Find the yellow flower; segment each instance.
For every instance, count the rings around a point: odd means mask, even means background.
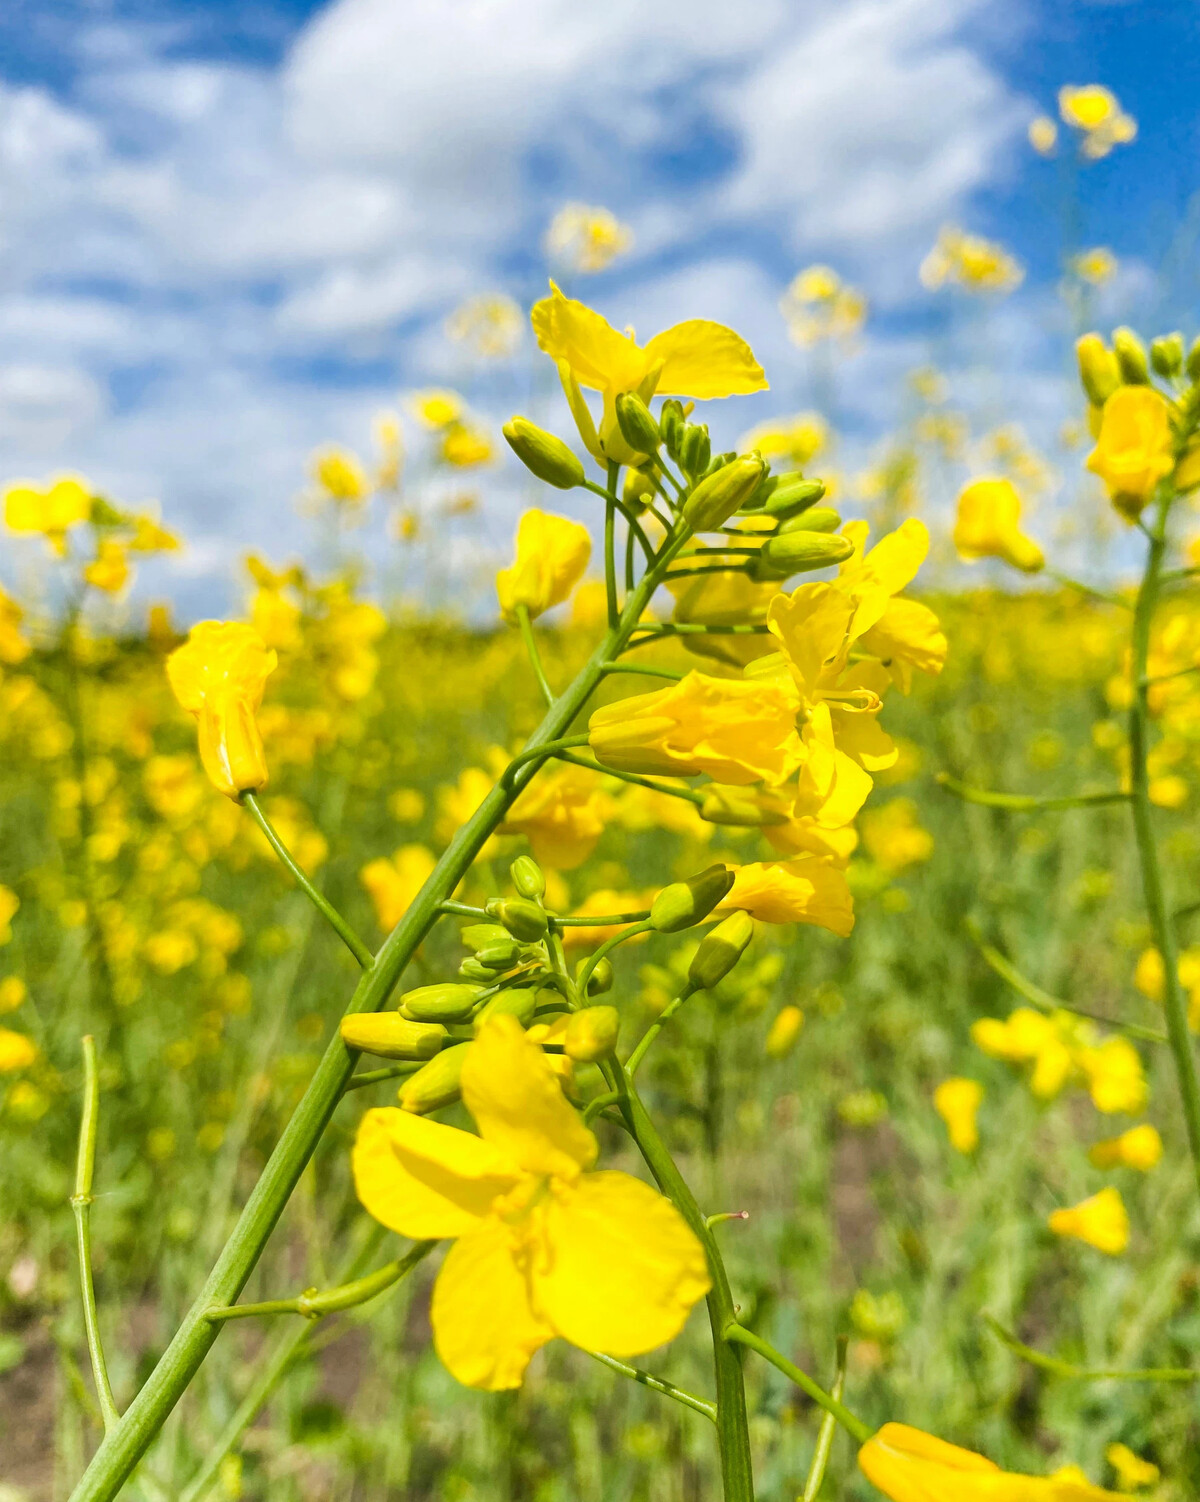
[[[815,855],[806,854],[791,860],[748,864],[734,868],[734,884],[714,911],[718,913],[742,911],[759,920],[777,924],[797,922],[820,926],[842,937],[848,937],[854,926],[853,904],[843,871],[832,862]]]
[[[147,553],[180,551],[181,545],[178,537],[160,525],[153,516],[142,514],[134,519],[135,533],[128,543],[130,551]]]
[[[613,260],[629,251],[633,244],[633,232],[608,209],[577,203],[569,203],[556,213],[546,233],[545,248],[548,256],[563,263],[575,272],[592,273],[604,270]]]
[[[168,657],[165,670],[180,706],[196,717],[199,725],[199,750],[206,773],[219,791],[236,800],[242,792],[261,789],[269,780],[262,743],[255,716],[262,699],[266,679],[277,665],[277,656],[251,626],[233,622],[204,621],[193,627],[186,642]]]
[[[1129,1493],[1156,1484],[1160,1479],[1160,1470],[1156,1465],[1143,1459],[1124,1444],[1117,1442],[1109,1445],[1105,1451],[1105,1458],[1117,1474],[1118,1486],[1121,1492]]]
[[[461,421],[465,410],[465,405],[458,393],[447,389],[431,389],[416,394],[413,399],[413,407],[420,421],[429,428],[439,430]]]
[[[1137,121],[1125,113],[1110,90],[1097,83],[1081,87],[1063,86],[1058,94],[1060,115],[1065,123],[1083,132],[1082,153],[1089,159],[1099,159],[1105,156],[1118,144],[1127,144],[1136,138]]]
[[[84,567],[83,574],[88,584],[107,593],[116,594],[125,588],[131,573],[124,544],[110,538],[99,541],[95,560]]]
[[[0,663],[15,665],[24,660],[32,650],[31,645],[20,629],[24,612],[0,587]]]
[[[331,446],[314,455],[312,462],[313,476],[325,494],[336,502],[360,503],[368,495],[370,487],[364,470],[359,460],[351,451]]]
[[[396,490],[399,486],[404,460],[404,446],[402,429],[398,418],[392,412],[382,412],[373,421],[373,432],[379,455],[375,477],[375,485],[382,489]]]
[[[1074,1206],[1054,1211],[1047,1220],[1050,1230],[1058,1236],[1079,1239],[1108,1255],[1119,1255],[1126,1250],[1130,1237],[1130,1224],[1123,1200],[1117,1188],[1109,1186]]]
[[[78,476],[65,475],[54,478],[44,491],[40,491],[30,482],[20,482],[8,488],[4,498],[5,522],[12,532],[35,532],[44,534],[54,550],[61,555],[65,552],[66,533],[71,527],[87,520],[91,514],[92,498],[87,482]]]
[[[864,1475],[893,1502],[1119,1502],[1117,1495],[1063,1473],[1042,1479],[1003,1471],[987,1458],[906,1425],[890,1421],[874,1434],[859,1451],[858,1464]]]
[[[496,583],[502,614],[511,625],[517,623],[517,607],[524,604],[533,618],[567,599],[585,572],[591,555],[591,539],[587,528],[578,522],[535,508],[521,515],[516,534],[514,563],[497,574]]]
[[[843,283],[837,273],[827,266],[814,264],[797,274],[780,302],[780,310],[787,322],[789,335],[796,344],[804,347],[829,339],[850,337],[861,328],[867,313],[867,301],[860,291]]]
[[[28,994],[26,984],[19,976],[9,975],[0,979],[0,1016],[19,1009],[26,999]]]
[[[448,338],[467,345],[477,354],[486,358],[499,359],[512,357],[520,340],[522,325],[521,309],[513,299],[504,294],[488,293],[470,298],[451,313],[445,326]]]
[[[770,420],[760,424],[742,436],[738,444],[739,452],[746,453],[756,450],[765,458],[803,469],[822,451],[828,441],[828,428],[823,418],[818,413],[804,412],[793,416]]]
[[[1163,1147],[1161,1136],[1155,1127],[1148,1123],[1143,1123],[1128,1130],[1115,1138],[1096,1143],[1089,1151],[1089,1159],[1097,1168],[1107,1168],[1123,1166],[1146,1172],[1155,1167],[1162,1157]]]
[[[1087,1079],[1093,1103],[1101,1112],[1135,1114],[1144,1108],[1147,1096],[1147,1085],[1140,1056],[1130,1041],[1121,1037],[1109,1037],[1098,1046],[1082,1046],[1077,1051],[1076,1058],[1079,1067]]]
[[[1019,526],[1021,503],[1018,493],[1010,480],[996,477],[980,479],[969,484],[959,495],[954,542],[961,557],[970,560],[995,556],[1024,572],[1037,572],[1044,566],[1044,556],[1039,546],[1022,532]]]
[[[0,1027],[0,1074],[16,1072],[29,1067],[37,1060],[39,1052],[33,1041],[26,1036],[6,1028]]]
[[[357,1195],[371,1215],[402,1236],[456,1238],[437,1277],[430,1311],[436,1349],[447,1369],[463,1384],[492,1391],[518,1387],[533,1353],[556,1335],[586,1349],[621,1357],[644,1353],[673,1339],[710,1285],[702,1247],[673,1205],[655,1190],[629,1175],[612,1171],[589,1172],[597,1155],[597,1141],[565,1099],[541,1048],[525,1036],[515,1018],[499,1015],[483,1025],[461,1070],[462,1098],[479,1128],[479,1136],[395,1108],[373,1109],[362,1119],[352,1156]]]
[[[1074,257],[1071,262],[1071,268],[1080,279],[1092,285],[1102,286],[1114,277],[1118,268],[1117,259],[1111,251],[1105,247],[1096,247]]]
[[[403,917],[435,867],[437,861],[427,848],[419,844],[408,844],[399,848],[392,859],[381,857],[366,864],[359,873],[360,881],[372,899],[380,926],[385,932],[390,932]]]
[[[1034,1068],[1030,1081],[1031,1091],[1040,1099],[1051,1099],[1060,1092],[1075,1070],[1073,1019],[1063,1012],[1048,1016],[1022,1006],[1014,1010],[1006,1021],[992,1018],[981,1018],[971,1026],[971,1036],[976,1045],[989,1056],[1015,1063],[1033,1062]]]
[[[529,839],[534,856],[539,863],[561,871],[577,868],[590,855],[611,817],[614,804],[597,786],[596,775],[583,768],[569,765],[559,771],[537,778],[518,798],[496,832],[505,835],[524,835]]]
[[[647,402],[655,393],[709,399],[756,392],[768,387],[763,372],[746,341],[726,326],[705,320],[688,320],[654,336],[644,348],[629,335],[617,332],[604,318],[578,301],[566,298],[553,283],[551,296],[536,303],[530,316],[540,348],[556,361],[567,398],[586,447],[599,462],[629,463],[639,457],[623,439],[616,417],[616,396],[634,390]],[[579,387],[602,392],[604,410],[598,434]]]
[[[947,226],[940,231],[937,243],[920,265],[920,279],[928,289],[936,290],[947,283],[954,283],[971,292],[1011,292],[1024,278],[1023,268],[1002,246],[981,237],[969,235],[955,226]]]
[[[804,1021],[804,1013],[799,1007],[789,1005],[782,1008],[772,1022],[765,1044],[765,1051],[770,1058],[780,1059],[785,1057],[792,1049],[802,1029]]]
[[[864,555],[868,524],[861,521],[847,523],[842,532],[854,545],[854,554],[840,566],[836,586],[848,594],[857,606],[850,630],[862,650],[880,659],[905,693],[909,690],[913,669],[935,676],[943,669],[949,646],[935,613],[919,602],[895,597],[914,579],[928,552],[929,538],[925,524],[911,517]]]
[[[11,920],[20,906],[20,901],[15,892],[0,883],[0,946],[10,941],[12,936],[11,927]]]
[[[1115,390],[1104,404],[1095,448],[1086,460],[1087,468],[1102,478],[1114,506],[1129,522],[1135,521],[1161,481],[1175,466],[1174,439],[1168,402],[1156,389],[1145,385],[1124,385]]]
[[[744,572],[714,573],[704,576],[696,576],[675,581],[668,575],[665,585],[676,599],[671,618],[674,622],[709,625],[765,624],[768,606],[778,591],[776,582],[757,583]],[[689,632],[680,639],[685,649],[694,654],[739,667],[771,651],[769,639],[760,634],[707,635]]]
[[[794,706],[788,693],[779,685],[715,679],[693,671],[677,684],[657,692],[621,700],[595,710],[589,721],[589,745],[599,761],[620,770],[688,777],[706,772],[716,782],[742,786],[759,781],[782,782],[797,767],[801,747],[794,725]]]
[[[951,1144],[956,1151],[965,1154],[973,1152],[978,1145],[977,1113],[984,1094],[983,1087],[975,1080],[963,1077],[953,1077],[942,1082],[935,1090],[933,1099],[935,1109],[946,1124]]]
[[[932,835],[919,825],[916,804],[912,799],[901,797],[866,812],[862,819],[862,835],[865,848],[871,859],[887,873],[894,874],[913,864],[928,860],[932,853],[934,844]]]
[[[487,435],[477,427],[461,422],[452,422],[445,427],[440,444],[440,457],[446,463],[456,468],[471,468],[487,463],[493,455],[493,445]]]
[[[1056,123],[1050,117],[1042,115],[1036,118],[1030,124],[1028,130],[1028,138],[1033,149],[1043,156],[1051,155],[1057,143],[1058,131]]]

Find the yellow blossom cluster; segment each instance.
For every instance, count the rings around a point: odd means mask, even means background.
[[[1009,293],[1019,286],[1024,277],[1024,271],[1017,260],[998,243],[970,234],[955,226],[944,226],[936,243],[920,265],[920,280],[928,290],[937,290],[948,285],[957,286],[970,293]]]
[[[831,267],[813,264],[796,275],[779,303],[791,340],[802,348],[826,341],[849,339],[859,332],[865,322],[868,310],[866,298],[860,290],[846,284]]]

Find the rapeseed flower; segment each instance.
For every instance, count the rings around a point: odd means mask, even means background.
[[[1148,1123],[1141,1123],[1116,1137],[1094,1144],[1088,1154],[1090,1162],[1098,1168],[1127,1167],[1147,1173],[1161,1160],[1163,1149],[1162,1139],[1156,1128]]]
[[[370,487],[365,470],[356,455],[347,450],[332,446],[318,452],[312,458],[312,473],[323,493],[336,502],[351,504],[361,503],[369,493]]]
[[[523,835],[528,838],[535,858],[540,864],[559,870],[570,870],[582,864],[592,852],[612,815],[615,803],[598,788],[596,774],[568,764],[556,773],[544,774],[521,793],[497,829],[501,835]]]
[[[403,917],[436,865],[435,857],[424,845],[406,844],[398,849],[392,858],[380,857],[367,863],[360,871],[359,879],[373,901],[380,928],[389,933]]]
[[[14,666],[24,660],[33,648],[21,629],[24,612],[0,587],[0,664]]]
[[[1115,145],[1128,143],[1135,139],[1137,132],[1137,121],[1122,110],[1115,95],[1101,84],[1091,84],[1080,87],[1066,85],[1059,90],[1058,99],[1061,120],[1082,133],[1081,152],[1088,159],[1097,160],[1109,154]]]
[[[917,805],[911,798],[899,797],[866,812],[862,819],[862,837],[866,852],[879,867],[889,874],[896,874],[909,866],[930,859],[934,845],[933,836],[919,824]]]
[[[953,541],[961,557],[968,560],[996,557],[1024,572],[1038,572],[1044,565],[1044,556],[1040,547],[1019,529],[1021,502],[1018,492],[1010,480],[1000,477],[990,477],[973,481],[960,493]]]
[[[1127,1249],[1130,1237],[1129,1218],[1121,1195],[1115,1187],[1109,1186],[1074,1206],[1053,1211],[1047,1221],[1049,1228],[1057,1236],[1081,1240],[1108,1255],[1119,1255]]]
[[[940,232],[936,244],[920,265],[920,280],[929,290],[936,290],[948,283],[959,285],[968,292],[985,292],[1008,293],[1015,289],[1024,278],[1024,271],[1016,259],[999,244],[977,236],[969,235],[956,226],[946,226]]]
[[[832,268],[822,265],[813,265],[803,270],[793,279],[779,305],[792,341],[801,347],[807,347],[825,340],[851,337],[861,329],[867,314],[867,300],[861,291],[844,283]]]
[[[766,459],[801,469],[810,464],[828,443],[828,428],[824,419],[816,412],[802,412],[791,416],[768,420],[758,425],[743,435],[738,444],[739,451],[744,453],[756,450]]]
[[[1043,115],[1035,118],[1029,125],[1027,134],[1031,147],[1041,155],[1048,156],[1053,152],[1058,140],[1058,129],[1054,120],[1047,116]]]
[[[119,594],[129,582],[131,574],[125,543],[110,539],[102,539],[98,544],[96,558],[83,567],[83,576],[88,584],[106,593]]]
[[[976,1117],[984,1095],[983,1087],[975,1080],[963,1077],[953,1077],[940,1083],[934,1093],[933,1101],[935,1109],[946,1125],[952,1147],[961,1154],[971,1154],[980,1143]]]
[[[798,922],[822,927],[842,937],[848,937],[854,926],[853,903],[844,873],[837,865],[816,855],[805,854],[790,860],[756,863],[735,867],[733,885],[714,911],[718,913],[742,911],[761,921],[778,924]]]
[[[1156,1485],[1161,1474],[1158,1466],[1141,1458],[1126,1445],[1116,1442],[1106,1447],[1105,1458],[1116,1473],[1120,1491],[1127,1493]]]
[[[513,299],[502,293],[486,293],[470,298],[451,313],[444,326],[448,337],[469,347],[477,354],[487,359],[505,359],[513,356],[520,341],[522,325],[521,309]]]
[[[803,1027],[804,1021],[804,1013],[799,1007],[789,1005],[782,1008],[772,1022],[764,1046],[768,1056],[775,1059],[785,1058],[793,1047]]]
[[[935,613],[920,602],[897,597],[915,577],[929,550],[929,536],[923,522],[909,517],[893,532],[882,538],[869,552],[864,553],[869,524],[859,521],[847,523],[841,533],[854,544],[854,554],[839,567],[836,587],[847,593],[857,606],[850,629],[861,650],[880,659],[905,693],[909,690],[913,669],[935,676],[943,670],[949,646]]]
[[[591,538],[587,528],[578,522],[536,509],[524,512],[518,524],[513,565],[497,573],[496,584],[501,610],[506,621],[516,625],[518,607],[524,605],[533,619],[567,599],[585,572],[591,555]]]
[[[419,420],[427,427],[434,430],[441,430],[461,421],[465,412],[465,404],[457,392],[447,389],[430,389],[417,393],[412,399],[412,405]]]
[[[1175,446],[1169,403],[1154,387],[1139,385],[1121,385],[1104,403],[1095,447],[1086,460],[1086,466],[1103,480],[1115,509],[1129,522],[1135,521],[1161,481],[1170,474],[1175,462]]]
[[[199,747],[203,767],[218,790],[236,800],[243,792],[260,790],[268,781],[268,771],[255,713],[261,703],[266,680],[277,664],[277,657],[252,627],[234,622],[202,621],[192,628],[187,641],[168,657],[165,670],[179,704],[199,721]]]
[[[0,1026],[0,1074],[16,1072],[29,1067],[38,1060],[39,1052],[32,1040],[25,1035]]]
[[[595,273],[603,270],[621,255],[628,253],[633,244],[633,231],[606,208],[577,203],[568,203],[555,214],[546,232],[545,247],[547,255],[578,273]]]
[[[64,475],[52,480],[45,490],[39,490],[30,482],[18,482],[7,489],[4,498],[5,523],[12,532],[42,533],[54,551],[62,557],[66,550],[66,535],[70,528],[88,520],[92,510],[92,495],[87,482],[80,476]]]
[[[894,1502],[1119,1502],[1117,1495],[1063,1472],[1045,1479],[1005,1472],[984,1456],[949,1443],[904,1424],[889,1422],[874,1434],[858,1452],[858,1465],[869,1481]]]
[[[673,1205],[654,1189],[621,1171],[591,1171],[597,1155],[597,1141],[565,1099],[545,1055],[512,1017],[496,1016],[483,1025],[462,1066],[461,1095],[479,1130],[479,1136],[392,1107],[370,1110],[360,1125],[352,1157],[358,1198],[376,1219],[405,1237],[455,1238],[434,1286],[431,1315],[435,1347],[448,1370],[465,1385],[495,1391],[518,1387],[533,1352],[557,1336],[586,1349],[628,1358],[673,1340],[710,1284],[702,1246]]]

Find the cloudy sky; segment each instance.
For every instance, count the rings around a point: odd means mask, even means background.
[[[946,303],[921,289],[916,267],[944,221],[1003,238],[1029,270],[1024,286],[984,323],[1002,390],[1035,429],[1065,411],[1064,326],[1054,295],[1065,238],[1113,247],[1124,265],[1108,311],[1144,324],[1195,319],[1196,243],[1179,229],[1200,215],[1200,51],[1195,0],[743,0],[695,0],[685,8],[614,0],[7,0],[0,17],[0,437],[6,477],[75,469],[131,505],[153,498],[192,542],[169,586],[191,612],[224,608],[239,549],[303,550],[307,536],[293,509],[311,449],[325,439],[365,447],[373,413],[430,381],[464,384],[482,411],[506,416],[529,376],[479,381],[443,334],[445,314],[469,293],[502,289],[526,306],[546,287],[541,238],[552,212],[567,199],[608,205],[635,229],[636,249],[611,270],[571,289],[643,335],[689,315],[728,320],[749,337],[772,378],[772,395],[714,416],[718,437],[806,402],[808,374],[781,327],[777,299],[799,266],[825,260],[867,291],[873,312],[863,349],[838,388],[838,422],[864,451],[896,412],[904,371],[936,354],[948,365],[970,352],[951,344]],[[1086,171],[1078,223],[1064,229],[1061,165],[1035,157],[1024,131],[1064,82],[1109,84],[1141,125],[1139,141]],[[497,543],[510,532],[520,481],[503,465],[486,475],[482,539]]]

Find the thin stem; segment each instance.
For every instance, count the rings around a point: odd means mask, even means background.
[[[649,676],[679,682],[686,676],[684,672],[656,667],[621,663],[605,664],[604,670],[606,674],[616,673]]]
[[[424,1065],[420,1063],[402,1063],[373,1070],[356,1073],[345,1087],[344,1093],[349,1093],[387,1080],[406,1077],[418,1071]]]
[[[990,1315],[985,1313],[983,1319],[991,1331],[1002,1343],[1028,1363],[1057,1376],[1083,1380],[1115,1380],[1140,1381],[1192,1382],[1200,1378],[1200,1371],[1183,1368],[1112,1369],[1084,1368],[1045,1354],[1022,1343]]]
[[[770,630],[766,624],[741,624],[725,625],[682,622],[639,622],[637,629],[645,634],[628,643],[627,651],[664,636],[677,635],[765,635]]]
[[[604,915],[555,916],[552,921],[556,927],[589,927],[610,926],[614,924],[625,924],[640,923],[649,916],[649,908],[632,912]]]
[[[606,498],[604,544],[607,609],[609,631],[613,630],[617,623],[619,614],[615,557],[615,519],[617,502],[616,491],[619,465],[610,461],[608,467],[608,481]]]
[[[804,1491],[800,1502],[816,1502],[825,1476],[837,1422],[832,1414],[826,1413],[822,1421]],[[844,1392],[848,1343],[848,1338],[845,1334],[837,1336],[837,1350],[835,1380],[831,1390],[831,1396],[840,1403]]]
[[[860,1444],[869,1439],[873,1431],[836,1398],[822,1388],[806,1373],[792,1363],[764,1339],[733,1320],[724,1331],[726,1341],[741,1344],[756,1352],[792,1381],[848,1431]]]
[[[732,563],[724,566],[719,564],[680,568],[671,570],[666,577],[668,583],[682,578],[730,574],[736,572],[747,573],[753,565]]]
[[[717,1410],[716,1405],[675,1386],[671,1383],[602,1353],[587,1351],[589,1355],[606,1367],[648,1388],[672,1398],[684,1406],[706,1417],[715,1424],[717,1420]]]
[[[373,1273],[323,1291],[309,1290],[295,1297],[241,1305],[214,1307],[207,1311],[205,1317],[212,1322],[279,1314],[296,1314],[312,1320],[368,1302],[403,1278],[429,1254],[437,1244],[436,1239],[416,1243],[404,1257],[395,1260]]]
[[[465,917],[480,921],[490,921],[485,909],[471,906],[454,901],[449,900],[438,904],[438,911],[441,915]]]
[[[704,795],[696,790],[664,784],[641,774],[632,773],[610,767],[596,760],[590,760],[568,753],[560,754],[559,759],[635,785],[645,787],[653,791],[689,801],[699,808],[705,802]]]
[[[1144,680],[1147,688],[1152,687],[1200,672],[1200,664],[1195,664],[1170,673],[1149,677]]]
[[[762,556],[760,547],[751,547],[734,545],[726,547],[720,546],[698,546],[682,556],[688,558],[695,556],[714,555],[739,555],[757,559]]]
[[[1065,586],[1073,589],[1086,596],[1106,604],[1113,605],[1126,609],[1130,608],[1129,602],[1120,596],[1097,589],[1060,572],[1047,568],[1046,576]]]
[[[246,791],[241,797],[241,802],[250,812],[257,825],[275,853],[297,884],[338,935],[362,968],[368,970],[374,962],[374,955],[345,920],[313,884],[285,846],[262,808],[255,793]]]
[[[534,633],[528,605],[522,603],[517,605],[516,610],[518,622],[528,655],[537,680],[548,705],[553,704],[555,695],[547,680]]]
[[[510,789],[514,784],[515,774],[529,762],[542,762],[562,750],[578,748],[589,745],[589,736],[585,733],[559,737],[536,746],[531,746],[514,758],[507,766],[500,779],[500,785]]]
[[[70,1200],[75,1220],[81,1294],[87,1343],[97,1398],[105,1430],[110,1432],[120,1419],[111,1390],[99,1329],[91,1256],[90,1214],[99,1112],[99,1085],[94,1037],[87,1035],[82,1038],[84,1077],[84,1095],[79,1134],[74,1192]]]
[[[978,788],[965,784],[942,771],[934,778],[938,784],[965,802],[1017,812],[1047,811],[1130,802],[1134,794],[1120,790],[1116,790],[1052,797],[1001,792]]]
[[[598,964],[613,950],[623,943],[641,934],[653,931],[653,925],[648,921],[642,921],[611,936],[601,944],[585,961],[576,980],[576,987],[581,997],[586,997],[588,981]]]
[[[585,1125],[589,1125],[598,1115],[608,1107],[621,1101],[623,1097],[619,1091],[608,1091],[590,1100],[583,1109],[582,1118]]]
[[[639,542],[646,558],[647,566],[652,567],[656,560],[655,552],[648,538],[633,512],[623,502],[620,498],[616,498],[616,506],[626,521],[631,533]],[[628,587],[630,591],[635,585],[631,574],[627,576]]]
[[[689,981],[678,996],[668,1003],[659,1016],[647,1029],[631,1054],[625,1066],[627,1075],[633,1077],[649,1049],[665,1025],[698,988]]]

